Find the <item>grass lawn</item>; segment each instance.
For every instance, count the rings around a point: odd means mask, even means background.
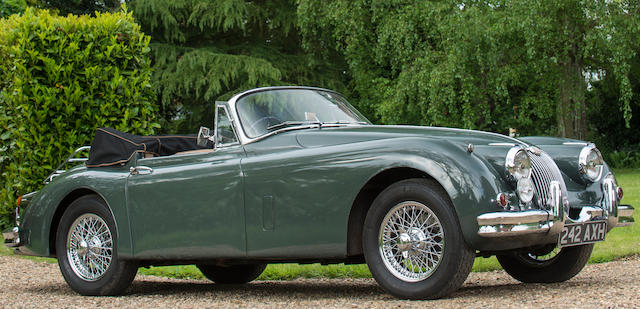
[[[640,254],[640,205],[640,169],[619,169],[614,171],[618,182],[623,188],[625,195],[622,201],[623,204],[630,204],[637,208],[634,214],[636,224],[629,227],[613,229],[606,237],[606,241],[597,243],[589,263],[600,263]],[[258,280],[285,280],[297,278],[314,278],[318,277],[337,278],[366,278],[372,277],[366,265],[334,265],[322,266],[318,264],[305,265],[291,264],[270,264]],[[166,277],[202,279],[202,275],[195,266],[189,265],[185,266],[173,266],[141,268],[139,273]],[[472,271],[486,271],[502,269],[494,257],[489,258],[476,258]],[[34,260],[55,263],[56,259],[25,257]],[[7,255],[12,254],[3,244],[0,248],[0,255]]]

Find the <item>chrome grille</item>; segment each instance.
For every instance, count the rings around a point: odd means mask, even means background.
[[[551,181],[557,180],[561,185],[562,191],[566,192],[564,182],[561,174],[556,164],[550,156],[543,152],[538,155],[529,151],[532,164],[532,179],[535,189],[535,197],[542,209],[549,209],[550,192],[549,188],[550,188]]]

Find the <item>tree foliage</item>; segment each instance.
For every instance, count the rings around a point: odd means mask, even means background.
[[[4,17],[8,17],[8,16],[13,14],[22,13],[25,9],[27,5],[26,1],[24,0],[0,0],[0,18]]]
[[[57,10],[59,14],[64,15],[70,14],[79,15],[93,15],[97,12],[106,12],[115,11],[119,9],[124,1],[118,0],[38,0],[40,7],[51,8]]]
[[[129,4],[143,29],[152,36],[152,49],[154,65],[153,83],[161,107],[164,131],[194,132],[200,125],[211,125],[213,118],[213,102],[218,99],[227,99],[234,93],[255,87],[290,84],[301,84],[343,89],[343,76],[339,63],[326,64],[312,61],[301,47],[301,40],[296,27],[297,18],[295,0],[261,1],[223,0],[189,0],[181,1],[159,0],[134,0]]]
[[[636,54],[629,63],[630,69],[626,76],[629,80],[632,95],[629,106],[633,115],[636,115],[629,120],[630,129],[625,127],[625,113],[621,112],[619,104],[615,104],[621,94],[619,83],[620,78],[614,73],[605,75],[602,79],[595,81],[591,84],[592,88],[587,97],[587,110],[589,119],[593,119],[589,124],[590,139],[597,143],[598,147],[606,154],[612,151],[617,150],[627,154],[621,159],[634,158],[639,158],[636,162],[640,163],[640,134],[636,131],[640,126],[640,91],[640,54]],[[640,167],[640,164],[617,164],[621,167]],[[607,159],[607,164],[612,165],[612,160]]]
[[[152,133],[158,125],[154,120],[156,113],[150,81],[149,37],[141,33],[131,14],[98,14],[96,18],[52,15],[46,10],[27,9],[22,16],[14,15],[7,19],[0,19],[0,77],[0,194],[0,229],[8,224],[9,214],[17,196],[39,189],[44,178],[77,147],[90,144],[96,128],[107,126],[138,134]]]
[[[419,1],[335,0],[324,2],[301,0],[298,10],[299,22],[308,50],[334,49],[344,54],[353,81],[352,87],[368,104],[367,111],[384,123],[405,123],[452,126],[495,131],[505,133],[510,128],[518,128],[522,134],[556,134],[572,137],[585,138],[587,115],[585,102],[590,82],[614,72],[619,91],[619,107],[624,111],[626,121],[630,119],[631,87],[628,80],[629,62],[638,46],[640,6],[637,1],[586,1],[574,0],[552,1],[537,0],[485,1]]]

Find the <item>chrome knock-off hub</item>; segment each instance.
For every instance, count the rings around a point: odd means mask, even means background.
[[[413,255],[418,254],[417,249],[422,249],[426,246],[424,242],[427,238],[424,232],[417,228],[411,228],[408,232],[400,234],[399,239],[397,244],[398,248],[402,253],[401,253],[404,258],[408,258],[410,254]]]

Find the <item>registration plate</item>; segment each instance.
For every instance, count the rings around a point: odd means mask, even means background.
[[[559,236],[559,247],[565,247],[604,241],[607,230],[607,226],[606,221],[595,221],[591,222],[569,224],[565,225]]]

